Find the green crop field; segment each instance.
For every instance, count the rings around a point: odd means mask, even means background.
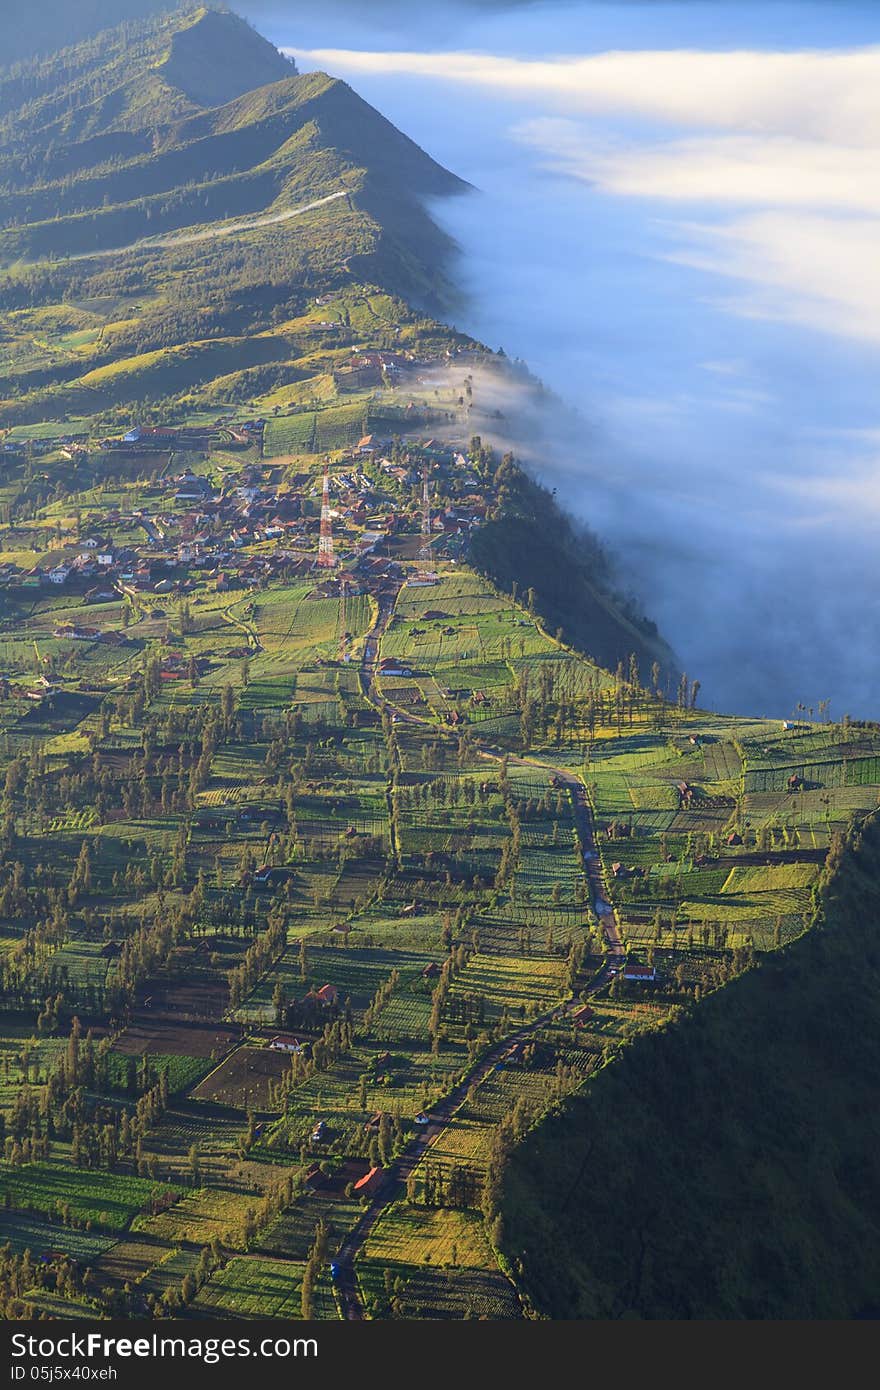
[[[54,1216],[67,1209],[75,1221],[109,1231],[124,1229],[153,1197],[162,1195],[162,1189],[148,1180],[129,1175],[83,1170],[61,1162],[36,1162],[20,1167],[0,1166],[4,1193],[8,1195],[11,1207]]]
[[[371,1234],[364,1248],[365,1260],[412,1267],[424,1265],[480,1268],[486,1265],[489,1254],[483,1223],[477,1213],[439,1208],[419,1208],[400,1203],[392,1206]]]
[[[302,1269],[291,1262],[249,1258],[233,1258],[201,1291],[191,1308],[194,1314],[201,1317],[268,1318],[290,1319],[300,1316],[300,1289]]]

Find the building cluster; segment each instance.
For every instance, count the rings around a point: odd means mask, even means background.
[[[74,534],[19,524],[6,531],[6,552],[31,548],[41,556],[30,568],[10,560],[0,565],[0,587],[69,589],[93,604],[146,594],[186,594],[201,584],[221,591],[261,587],[275,575],[287,579],[309,572],[319,563],[322,477],[314,471],[294,474],[262,457],[264,420],[203,428],[135,425],[117,438],[103,439],[101,449],[123,456],[151,454],[160,466],[152,481],[139,488],[140,506],[129,512],[108,508],[95,526],[79,526]],[[420,506],[423,549],[443,545],[450,556],[463,547],[471,530],[485,519],[488,498],[460,448],[431,438],[408,449],[386,437],[368,434],[340,455],[329,471],[324,524],[333,527],[332,563],[358,573],[363,586],[371,589],[390,576],[386,539],[408,529],[414,509]],[[247,447],[249,456],[239,469],[230,466],[225,450]],[[395,366],[385,355],[365,353],[364,362],[388,371]],[[181,461],[202,449],[202,472]],[[213,466],[209,449],[219,444],[224,448],[224,462]],[[65,447],[86,450],[77,438],[65,436]]]

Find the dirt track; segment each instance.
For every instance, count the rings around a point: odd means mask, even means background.
[[[381,1215],[400,1195],[408,1177],[460,1108],[471,1086],[485,1078],[512,1045],[545,1025],[566,1006],[564,1002],[552,1008],[494,1046],[470,1067],[456,1087],[429,1111],[429,1122],[410,1142],[388,1170],[386,1182],[343,1243],[334,1261],[338,1270],[336,1285],[345,1318],[353,1321],[364,1317],[355,1270],[355,1260]],[[577,834],[593,904],[603,925],[612,956],[622,957],[623,947],[595,841],[594,821],[582,780],[569,769],[543,760],[508,755],[508,762],[543,769],[571,792]],[[381,637],[393,611],[393,601],[385,600],[379,607],[377,616],[364,644],[361,668],[365,694],[374,704],[394,712],[399,721],[436,727],[429,721],[397,708],[375,692],[373,679]],[[478,749],[482,756],[499,762],[505,753],[485,743]],[[609,983],[607,965],[591,985],[591,994]]]
[[[348,196],[348,191],[343,189],[294,208],[284,210],[280,212],[207,227],[199,231],[175,233],[137,240],[125,246],[99,249],[93,251],[76,253],[64,259],[74,262],[105,256],[118,256],[141,250],[145,251],[169,249],[202,242],[285,222],[339,199]]]

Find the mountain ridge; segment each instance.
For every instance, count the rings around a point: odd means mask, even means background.
[[[412,284],[428,284],[451,246],[423,208],[422,197],[463,191],[468,185],[444,169],[341,81],[322,73],[299,75],[290,61],[234,14],[202,6],[110,31],[0,80],[0,135],[7,139],[0,161],[1,258],[9,265],[132,247],[159,234],[282,211],[344,191],[357,201],[383,265],[400,261]]]
[[[24,189],[9,191],[0,203],[8,221],[18,222],[0,235],[0,251],[9,259],[37,259],[48,253],[77,253],[120,245],[119,208],[128,208],[126,240],[214,220],[267,210],[282,195],[295,190],[298,199],[303,183],[310,197],[338,189],[359,176],[410,199],[462,191],[468,186],[446,171],[368,105],[343,81],[318,73],[284,79],[179,122],[158,139],[156,153],[141,146],[131,158]],[[196,202],[206,188],[226,180],[225,204],[207,210],[215,216],[199,217]],[[324,174],[313,165],[303,168],[304,149],[333,157],[333,167]],[[260,120],[247,119],[252,96],[274,101],[275,109]],[[157,207],[162,199],[177,194],[178,209]],[[190,190],[190,210],[180,189]],[[140,218],[132,215],[132,205],[140,209]],[[260,177],[262,186],[247,189]],[[83,217],[91,219],[84,233]]]
[[[295,65],[239,16],[224,8],[195,4],[177,11],[108,28],[93,37],[19,66],[14,72],[0,70],[0,133],[5,143],[25,147],[28,141],[62,139],[78,131],[87,136],[109,129],[142,128],[152,122],[161,127],[174,118],[176,112],[220,104],[295,71]],[[145,68],[153,83],[147,94],[142,90]]]

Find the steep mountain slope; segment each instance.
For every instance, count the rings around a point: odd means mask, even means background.
[[[104,323],[93,336],[50,350],[13,324],[0,421],[29,422],[70,412],[93,413],[121,399],[132,401],[211,382],[216,362],[230,355],[200,349],[206,338],[221,338],[232,352],[242,336],[272,329],[288,313],[301,314],[309,296],[359,279],[426,302],[444,293],[443,266],[452,245],[423,208],[422,198],[466,188],[341,82],[319,73],[304,76],[244,22],[228,12],[199,8],[116,29],[0,78],[0,259],[9,272],[0,279],[0,303],[10,311],[80,300]],[[300,352],[289,338],[248,342],[240,367],[272,360],[281,368]],[[143,354],[186,349],[188,370],[178,374],[180,359],[170,359],[159,380]]]
[[[532,1133],[513,1157],[507,1177],[504,1210],[507,1248],[522,1259],[526,1287],[539,1310],[553,1317],[743,1318],[811,1318],[876,1316],[880,1269],[880,1117],[875,1100],[880,1057],[880,820],[876,815],[832,851],[824,877],[824,923],[661,1030],[641,1035],[576,1097]]]
[[[94,143],[78,141],[55,155],[55,176],[7,194],[0,204],[4,217],[18,223],[0,236],[0,253],[6,260],[37,259],[53,254],[73,255],[118,247],[161,232],[264,212],[338,191],[371,190],[370,207],[381,210],[376,195],[386,198],[389,220],[422,194],[452,192],[463,187],[342,83],[320,74],[290,78],[211,111],[206,118],[185,119],[156,133],[135,132],[127,159],[120,149],[115,160],[86,164]],[[148,138],[154,149],[143,148]]]
[[[560,630],[565,639],[611,671],[634,654],[645,673],[656,660],[666,673],[676,670],[676,659],[659,635],[655,624],[642,616],[635,605],[618,592],[614,568],[594,534],[565,515],[549,491],[512,462],[503,464],[496,478],[499,489],[496,511],[473,536],[469,560],[506,592],[516,583],[521,593],[532,589],[535,609],[551,633]]]
[[[0,255],[5,261],[75,255],[122,246],[160,232],[268,211],[275,205],[368,186],[370,210],[378,210],[377,193],[403,209],[421,194],[451,192],[463,186],[340,82],[320,74],[301,77],[273,47],[232,14],[200,8],[185,15],[117,29],[0,82],[0,183],[3,189],[0,213],[8,228],[0,240]]]
[[[286,74],[285,69],[293,66],[291,60],[284,58],[277,49],[235,14],[206,10],[195,22],[175,28],[168,51],[160,65],[160,73],[166,83],[181,90],[193,101],[202,106],[218,105]]]
[[[110,132],[164,127],[179,114],[228,101],[249,90],[289,75],[293,65],[243,20],[232,12],[198,6],[149,20],[121,24],[79,44],[6,72],[0,79],[0,139],[5,150],[28,150],[39,159],[41,149],[51,143],[69,144]],[[33,177],[30,166],[20,172],[25,179]]]

